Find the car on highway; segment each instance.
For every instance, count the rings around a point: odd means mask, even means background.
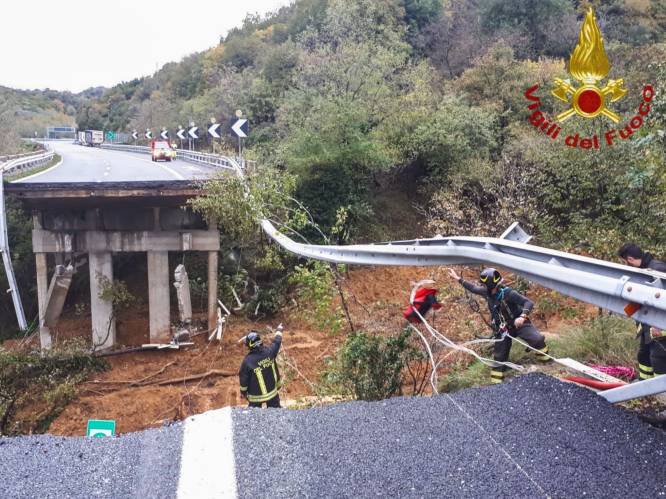
[[[176,159],[176,151],[171,145],[168,141],[155,140],[151,142],[152,161],[158,161],[160,160],[169,161],[169,162]]]

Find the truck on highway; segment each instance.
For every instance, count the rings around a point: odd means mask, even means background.
[[[85,134],[84,140],[84,144],[89,147],[99,147],[104,141],[104,135],[103,131],[93,130],[87,130],[83,133]]]

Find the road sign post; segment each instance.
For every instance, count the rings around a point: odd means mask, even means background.
[[[198,131],[198,127],[193,124],[195,123],[191,123],[190,125],[191,127],[188,131],[188,136],[190,137],[191,143],[190,149],[191,151],[194,145],[193,141],[196,141],[199,137],[197,131]]]
[[[220,138],[221,137],[218,131],[220,125],[221,124],[216,122],[215,118],[211,118],[211,124],[207,131],[211,139],[211,144],[212,152],[214,152],[214,143],[216,138]]]
[[[178,128],[178,132],[176,134],[177,136],[180,140],[180,147],[182,150],[183,144],[183,140],[187,139],[186,138],[185,135],[186,131],[179,124]]]
[[[243,167],[242,150],[242,139],[247,137],[249,133],[249,124],[247,119],[241,118],[242,112],[239,110],[235,112],[238,119],[234,121],[231,127],[232,132],[238,137],[238,150],[239,162]]]

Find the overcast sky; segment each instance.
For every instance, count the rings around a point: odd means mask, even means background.
[[[157,67],[171,61],[176,61],[188,54],[204,50],[217,44],[220,37],[233,27],[240,26],[247,13],[266,13],[291,3],[291,0],[208,0],[193,2],[182,0],[10,0],[2,2],[0,21],[0,85],[23,89],[44,88],[77,91],[93,86],[108,86],[137,77],[154,73]]]

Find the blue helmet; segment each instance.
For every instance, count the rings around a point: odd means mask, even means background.
[[[252,330],[246,335],[245,339],[245,343],[248,348],[252,349],[257,347],[261,345],[262,343],[261,337],[257,331]]]

